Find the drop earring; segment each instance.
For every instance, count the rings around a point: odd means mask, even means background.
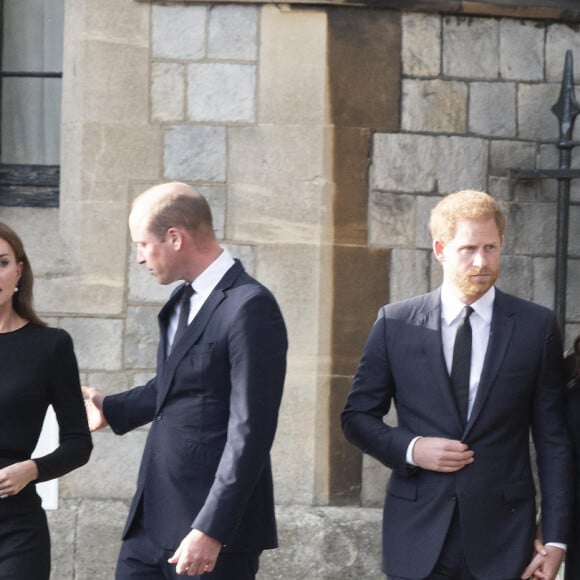
[[[16,286],[14,290],[14,293],[17,293],[19,290],[18,286]]]

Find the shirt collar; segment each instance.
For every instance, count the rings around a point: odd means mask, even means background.
[[[221,254],[193,281],[192,286],[197,294],[201,296],[209,295],[228,270],[234,265],[235,261],[227,249],[223,248]]]
[[[460,315],[465,305],[453,295],[449,288],[444,284],[441,289],[442,318],[448,326],[453,324]],[[490,324],[493,313],[493,306],[495,298],[495,286],[492,286],[483,296],[470,305],[476,314],[480,316],[486,323]]]

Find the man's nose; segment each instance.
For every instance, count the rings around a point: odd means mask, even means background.
[[[136,254],[136,260],[138,264],[143,264],[145,261],[143,257],[142,251],[139,249],[137,249]]]
[[[485,260],[484,255],[482,251],[479,251],[475,253],[473,261],[473,266],[481,268],[485,264]]]

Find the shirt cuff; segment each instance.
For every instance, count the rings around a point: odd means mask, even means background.
[[[414,438],[413,438],[409,444],[406,454],[406,463],[414,466],[418,466],[417,465],[413,460],[413,451],[415,444],[421,437],[422,436],[418,436]]]

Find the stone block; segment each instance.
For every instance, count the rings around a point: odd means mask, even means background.
[[[565,345],[565,350],[571,349],[575,339],[580,333],[580,324],[567,322],[565,330],[565,335],[563,339],[564,347]]]
[[[542,81],[544,77],[544,27],[538,26],[535,22],[510,19],[500,19],[499,25],[501,49],[499,53],[500,65],[500,74],[503,79],[530,81]]]
[[[504,251],[510,254],[540,256],[552,255],[555,251],[556,231],[556,208],[554,204],[543,203],[526,203],[520,202],[510,204],[507,214],[507,222],[505,246]]]
[[[93,38],[116,44],[129,44],[136,46],[148,47],[150,40],[150,7],[136,2],[119,4],[116,0],[99,0],[99,2],[92,2],[74,3],[66,7],[65,14],[65,43]]]
[[[467,125],[467,102],[468,92],[467,85],[463,82],[440,80],[423,80],[407,79],[403,81],[402,98],[402,129],[408,131],[421,131],[439,133],[465,133]]]
[[[441,51],[441,17],[437,15],[414,13],[403,13],[401,18],[402,32],[402,59],[403,73],[408,76],[425,77],[436,77],[440,74]]]
[[[151,116],[153,121],[171,122],[182,121],[185,119],[185,65],[179,63],[157,62],[153,62],[151,66]]]
[[[173,125],[166,128],[164,139],[164,179],[171,180],[224,182],[226,178],[226,129],[222,127],[198,125],[194,126],[182,125]]]
[[[578,63],[580,58],[580,40],[577,26],[571,25],[564,23],[554,23],[547,26],[545,51],[546,53],[546,80],[550,82],[556,82],[561,83],[564,69],[566,51],[571,50],[575,58],[575,63]]]
[[[86,381],[82,383],[97,388],[107,395],[126,390],[131,386],[129,383],[130,376],[124,371],[108,372],[91,371],[84,374],[86,375]]]
[[[334,239],[337,244],[345,244],[366,245],[368,234],[368,200],[369,196],[368,179],[368,167],[371,143],[371,132],[366,129],[335,127],[332,149],[333,161],[333,172],[335,187],[333,215]]]
[[[441,199],[439,196],[416,196],[416,220],[414,247],[417,249],[430,250],[432,249],[432,240],[429,228],[430,215],[433,208]]]
[[[443,270],[440,264],[436,258],[433,252],[430,252],[428,258],[430,272],[429,273],[429,290],[433,290],[441,286],[443,282]]]
[[[258,48],[258,33],[259,11],[258,6],[242,5],[214,5],[210,7],[209,18],[208,45],[208,57],[212,59],[256,61]]]
[[[405,299],[427,292],[430,286],[429,279],[430,261],[431,251],[408,249],[393,249],[391,256],[391,270],[389,298],[390,303],[396,302]]]
[[[555,305],[554,301],[555,281],[555,258],[551,257],[547,258],[541,257],[535,257],[533,260],[533,291],[532,300],[537,303],[547,307],[553,309]]]
[[[75,580],[110,580],[114,577],[117,558],[121,543],[121,537],[129,507],[127,501],[118,501],[91,499],[82,501],[79,508],[76,541],[79,548],[75,553]]]
[[[195,189],[204,196],[207,200],[211,210],[214,230],[217,239],[222,240],[225,236],[225,221],[227,198],[226,188],[221,185],[194,185]]]
[[[494,19],[480,18],[460,18],[448,16],[443,18],[443,36],[445,40],[443,48],[443,74],[450,77],[457,77],[481,79],[497,79],[499,75],[499,21]]]
[[[535,165],[536,147],[535,143],[521,141],[499,140],[492,140],[490,143],[490,173],[496,176],[508,176],[511,169],[534,169]]]
[[[189,60],[198,60],[205,57],[207,7],[198,5],[193,6],[161,5],[155,4],[151,7],[151,20],[152,24],[151,39],[152,54],[154,58],[159,58]]]
[[[79,367],[84,370],[102,370],[113,371],[121,369],[122,331],[122,320],[113,319],[77,317],[79,318],[62,318],[62,327],[72,336]]]
[[[416,224],[415,226],[416,205],[414,196],[394,193],[371,191],[369,201],[369,246],[374,247],[408,247],[413,245],[415,238]]]
[[[482,139],[459,137],[438,137],[437,145],[439,152],[437,170],[436,174],[438,179],[438,191],[445,194],[462,189],[485,189],[487,182],[489,150],[488,142]]]
[[[308,10],[296,9],[288,11],[274,5],[264,5],[260,13],[260,45],[258,98],[260,104],[258,118],[259,123],[294,124],[298,122],[305,125],[322,124],[327,121],[326,98],[326,63],[327,20],[325,13],[320,10]]]
[[[487,191],[489,194],[497,199],[507,201],[511,200],[513,196],[513,188],[511,179],[508,177],[501,177],[489,176],[488,181],[488,186]]]
[[[312,508],[296,506],[294,507],[278,507],[277,516],[281,548],[277,550],[266,551],[261,558],[257,579],[262,580],[286,580],[290,578],[299,578],[323,580],[359,580],[365,578],[378,578],[381,574],[381,532],[382,510],[354,508]]]
[[[130,499],[133,495],[136,487],[138,470],[147,434],[147,429],[137,429],[123,436],[116,435],[108,428],[93,434],[93,449],[90,461],[85,465],[59,479],[60,496],[66,498]]]
[[[559,84],[531,84],[519,83],[518,88],[518,136],[522,139],[544,142],[555,142],[559,136],[559,130],[557,121],[550,108],[557,102],[559,96],[560,88]]]
[[[400,16],[396,11],[382,10],[361,10],[357,7],[342,6],[340,10],[328,10],[327,74],[329,111],[332,123],[338,127],[359,127],[377,130],[397,130],[399,126],[399,116],[401,65],[401,33]]]
[[[516,255],[503,255],[501,263],[501,273],[498,279],[497,286],[503,291],[527,300],[532,300],[533,294],[533,258],[528,256]]]
[[[256,270],[254,247],[252,245],[242,244],[223,244],[223,247],[225,247],[235,259],[239,259],[247,273],[255,277],[255,268]]]
[[[232,184],[229,188],[228,199],[227,228],[229,237],[261,243],[317,243],[325,238],[329,239],[332,233],[328,219],[331,214],[333,193],[332,184],[321,181],[317,183],[306,183],[271,185]]]
[[[59,502],[59,507],[55,510],[50,510],[46,511],[51,539],[51,572],[50,577],[59,580],[75,580],[75,551],[76,531],[79,507],[81,502],[77,500],[60,500]]]
[[[315,437],[318,382],[313,374],[287,373],[278,423],[277,433],[272,450],[272,464],[276,502],[280,505],[302,504],[307,506],[313,502],[315,472]]]
[[[145,266],[137,263],[135,246],[131,246],[129,255],[128,278],[128,301],[155,304],[160,308],[169,298],[173,290],[179,285],[179,281],[169,285],[160,285]]]
[[[256,78],[256,65],[244,64],[216,63],[194,63],[187,65],[187,117],[190,121],[199,122],[236,123],[254,123],[256,106],[255,100]]]
[[[125,368],[131,369],[144,368],[150,368],[156,366],[157,346],[159,342],[159,332],[157,320],[157,316],[159,308],[155,306],[128,306],[127,313],[124,341],[125,347],[124,351],[125,361]]]
[[[290,185],[302,187],[306,184],[320,185],[325,183],[330,173],[330,164],[328,158],[328,144],[332,134],[323,127],[311,125],[262,125],[257,127],[229,127],[228,132],[228,182],[233,185],[242,184],[257,186]],[[231,221],[228,216],[228,228]]]
[[[63,121],[67,123],[74,122],[93,122],[113,124],[120,123],[127,125],[133,123],[142,123],[148,114],[148,101],[146,97],[149,92],[149,52],[147,46],[134,46],[92,39],[75,47],[76,52],[66,57],[65,66],[73,76],[63,88],[62,106],[65,113]],[[92,74],[83,74],[80,80],[76,76],[76,70],[90,70]]]
[[[370,169],[370,190],[394,191],[414,193],[434,191],[436,185],[439,152],[437,145],[437,138],[429,136],[398,133],[394,134],[388,133],[375,133],[373,139],[373,148],[372,163]],[[417,163],[409,163],[411,159],[417,160]]]
[[[516,137],[516,87],[514,83],[480,82],[473,82],[470,88],[469,129],[470,133],[494,137]]]

